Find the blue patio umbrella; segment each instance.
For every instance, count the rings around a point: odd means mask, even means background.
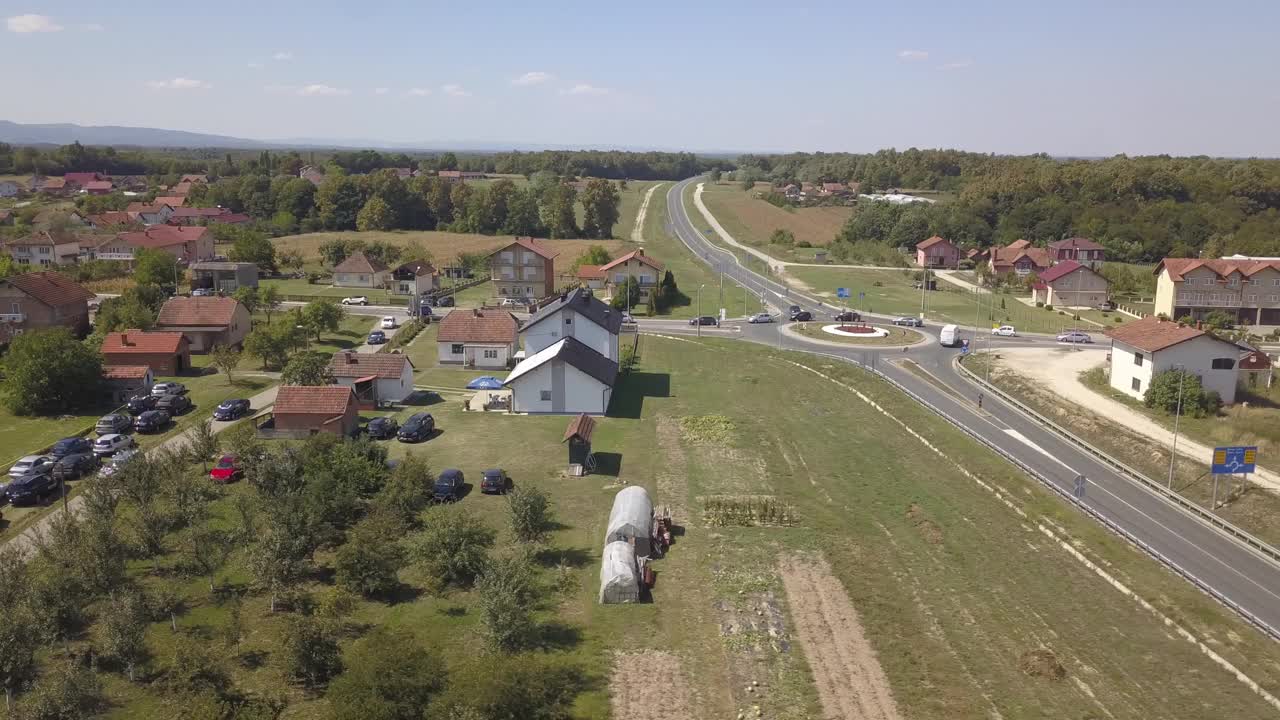
[[[482,376],[474,379],[466,385],[466,389],[481,390],[497,390],[503,387],[502,381],[492,376]]]

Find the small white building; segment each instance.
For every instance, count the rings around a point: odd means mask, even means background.
[[[331,359],[330,370],[336,384],[355,390],[358,406],[363,409],[372,409],[385,402],[400,402],[414,392],[413,381],[414,366],[406,355],[399,353],[359,353],[348,350],[335,353]]]
[[[402,264],[391,272],[392,280],[391,291],[396,294],[405,295],[419,295],[439,289],[439,271],[429,262],[422,260],[414,260]]]
[[[604,356],[573,337],[564,337],[518,363],[503,384],[512,391],[512,411],[518,413],[543,414],[575,414],[604,415],[608,409],[613,386],[618,372],[618,363]]]
[[[1238,367],[1242,349],[1234,343],[1219,339],[1195,327],[1155,317],[1148,317],[1107,331],[1112,340],[1109,375],[1111,388],[1142,400],[1155,374],[1180,367],[1198,376],[1204,390],[1217,392],[1224,404],[1233,404],[1237,386]]]
[[[518,338],[518,323],[509,311],[473,309],[475,310],[454,309],[440,321],[437,334],[438,362],[442,364],[460,364],[466,367],[489,368],[506,368],[515,354]]]
[[[389,287],[391,274],[386,265],[379,261],[368,257],[363,252],[357,251],[334,267],[333,285],[339,287],[378,289]]]
[[[572,337],[616,364],[619,360],[619,334],[622,322],[621,313],[593,296],[589,291],[579,288],[561,297],[532,316],[520,331],[524,338],[525,353],[530,356],[566,337]]]

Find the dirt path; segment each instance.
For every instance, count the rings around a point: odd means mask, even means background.
[[[785,271],[786,262],[777,259],[761,251],[743,244],[734,238],[719,222],[706,206],[702,199],[705,183],[698,183],[694,195],[694,204],[706,221],[725,242],[748,253],[766,263],[773,272],[780,273]]]
[[[613,717],[631,720],[672,720],[694,718],[689,688],[677,657],[665,652],[648,650],[635,653],[618,654],[610,680],[610,696]]]
[[[842,586],[824,560],[793,557],[782,560],[780,570],[794,624],[815,681],[826,719],[898,720],[902,717],[892,696],[888,681],[861,627],[858,616]]]
[[[643,230],[649,204],[654,192],[664,183],[659,183],[649,188],[645,195],[637,214],[635,224],[632,233],[632,241],[638,243],[644,243]]]

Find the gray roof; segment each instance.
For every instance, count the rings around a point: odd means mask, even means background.
[[[215,261],[203,261],[191,264],[191,269],[196,270],[236,270],[246,267],[252,268],[256,271],[258,266],[254,263]]]
[[[611,388],[616,381],[619,365],[588,346],[572,337],[566,337],[549,346],[520,362],[504,381],[504,385],[512,383],[533,369],[554,359],[559,359]]]
[[[524,332],[546,318],[563,309],[570,310],[590,320],[615,335],[619,333],[622,323],[621,312],[615,310],[583,288],[577,288],[560,299],[541,309],[526,322],[521,331]]]

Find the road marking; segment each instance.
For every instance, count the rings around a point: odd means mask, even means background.
[[[1077,471],[1069,466],[1040,446],[1033,442],[1016,430],[1009,428],[1005,428],[1004,432],[1045,456],[1053,460],[1061,465],[1075,475],[1080,475]]]

